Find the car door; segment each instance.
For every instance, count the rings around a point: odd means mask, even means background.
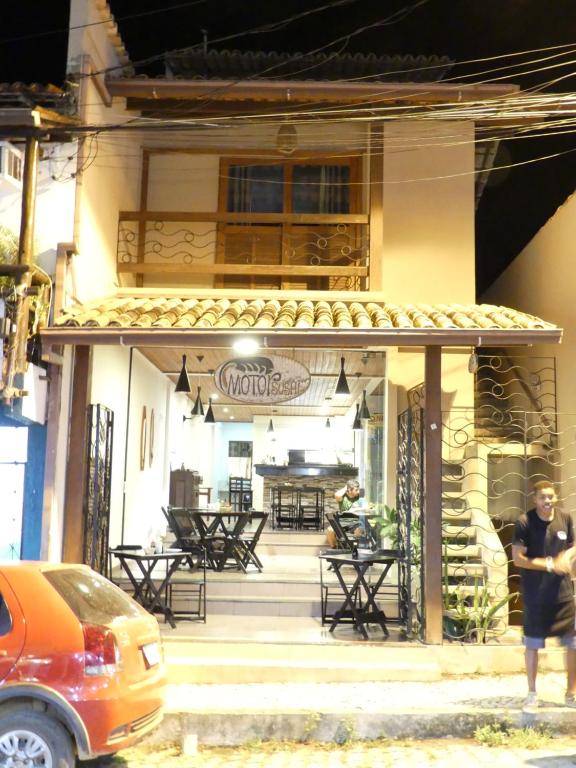
[[[6,679],[22,652],[25,640],[25,626],[24,617],[19,603],[5,576],[0,571],[0,685]]]

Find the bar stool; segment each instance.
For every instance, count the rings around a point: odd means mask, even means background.
[[[281,485],[271,487],[271,500],[272,522],[273,528],[289,528],[293,529],[297,528],[298,522],[297,511],[296,492],[293,486]]]
[[[311,487],[303,487],[298,489],[297,494],[298,524],[298,529],[303,529],[324,530],[324,508],[325,492],[323,488]]]

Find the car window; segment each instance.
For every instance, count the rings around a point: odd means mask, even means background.
[[[144,609],[140,606],[125,593],[98,573],[79,569],[70,568],[44,571],[45,577],[66,602],[79,620],[83,622],[101,624],[109,623],[119,617],[137,617],[145,613]]]
[[[4,598],[2,594],[0,594],[0,636],[5,635],[11,630],[12,626],[12,622],[10,614]]]

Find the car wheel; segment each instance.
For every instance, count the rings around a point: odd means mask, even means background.
[[[43,714],[28,710],[21,710],[0,716],[0,767],[21,768],[75,768],[75,759],[71,739],[67,732],[55,719]]]

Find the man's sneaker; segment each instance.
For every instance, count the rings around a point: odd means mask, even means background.
[[[523,707],[523,712],[530,713],[534,713],[537,711],[539,704],[536,692],[529,692],[525,700]]]
[[[567,693],[565,696],[565,706],[568,707],[572,708],[576,708],[576,694],[571,693]]]

